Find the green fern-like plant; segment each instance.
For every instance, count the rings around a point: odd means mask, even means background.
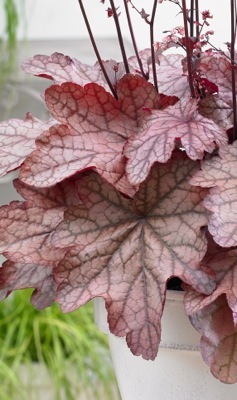
[[[114,399],[115,379],[109,354],[106,336],[98,331],[94,324],[93,317],[93,303],[88,303],[86,307],[69,314],[63,314],[55,303],[52,307],[39,312],[30,303],[29,298],[32,291],[19,291],[9,297],[4,303],[0,302],[0,380],[1,384],[0,399],[5,400],[13,399],[30,400],[37,399],[37,388],[31,378],[34,374],[34,369],[39,364],[43,365],[52,382],[54,394],[53,400],[78,400],[80,394],[89,400],[96,399],[110,400]]]

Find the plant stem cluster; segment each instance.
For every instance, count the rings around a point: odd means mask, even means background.
[[[211,29],[204,33],[203,32],[204,27],[210,25],[209,20],[213,18],[209,10],[200,11],[199,6],[199,0],[154,0],[150,11],[143,9],[139,10],[133,0],[123,0],[124,10],[116,5],[116,1],[112,0],[108,0],[107,16],[113,18],[123,61],[126,73],[130,72],[129,65],[124,43],[123,35],[120,22],[121,15],[124,11],[126,18],[132,43],[139,67],[141,75],[147,80],[150,78],[144,70],[141,58],[138,49],[130,11],[131,9],[140,15],[145,24],[148,25],[150,40],[152,80],[157,91],[159,92],[156,68],[159,53],[172,46],[181,47],[186,53],[186,71],[190,88],[191,97],[197,98],[198,94],[195,85],[198,72],[196,69],[198,65],[197,58],[201,57],[202,48],[208,44],[212,50],[223,53],[222,51],[211,44],[209,38],[214,33]],[[181,40],[174,35],[170,35],[161,42],[156,43],[154,36],[154,28],[157,8],[165,1],[168,1],[179,7],[183,17],[184,34]],[[230,13],[231,35],[230,41],[228,44],[229,55],[224,53],[232,62],[233,68],[232,78],[233,94],[234,128],[235,138],[237,137],[237,128],[235,74],[236,65],[235,59],[236,21],[236,0],[230,0]],[[98,49],[96,43],[82,0],[78,0],[95,53],[106,80],[114,96],[117,97],[116,90],[114,86],[111,82],[106,71]],[[102,5],[106,3],[106,0],[101,0]]]

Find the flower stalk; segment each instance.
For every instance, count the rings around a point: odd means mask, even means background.
[[[127,58],[126,52],[120,26],[119,21],[117,10],[116,8],[113,0],[110,0],[110,2],[111,8],[113,12],[113,16],[117,32],[119,43],[121,51],[125,69],[126,73],[129,73],[130,71],[128,63]]]
[[[129,10],[128,4],[127,0],[124,0],[124,6],[126,14],[128,25],[132,42],[134,50],[139,66],[142,75],[146,80],[147,78],[147,77],[144,71],[143,67],[139,54],[133,28]]]
[[[186,0],[182,0],[182,8],[184,25],[185,35],[186,44],[187,62],[188,77],[189,85],[191,93],[191,97],[194,98],[195,98],[195,92],[193,83],[192,72],[192,50],[191,50],[189,34],[188,27],[188,18],[187,13],[188,11],[186,5]]]
[[[108,84],[112,93],[113,93],[114,97],[117,98],[117,95],[115,90],[110,80],[105,68],[102,60],[100,56],[100,53],[96,44],[90,25],[82,0],[78,0],[79,5],[83,16],[89,36],[90,40],[92,45],[99,64],[101,69]]]
[[[195,14],[196,30],[196,36],[199,41],[200,32],[199,25],[199,1],[197,0],[195,0]]]
[[[158,93],[158,85],[156,69],[156,60],[154,44],[154,24],[157,5],[158,0],[155,0],[153,6],[153,7],[150,24],[150,44],[151,50],[152,68],[153,76],[154,86]]]

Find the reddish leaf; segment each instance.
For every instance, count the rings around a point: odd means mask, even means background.
[[[180,140],[183,147],[190,158],[195,160],[203,157],[204,151],[211,152],[215,149],[216,145],[220,146],[227,144],[227,136],[225,131],[219,127],[211,120],[201,116],[197,111],[197,100],[185,99],[172,106],[168,107],[164,110],[153,111],[151,115],[144,119],[140,125],[139,134],[133,135],[128,141],[125,147],[124,153],[128,159],[128,163],[126,168],[129,180],[133,184],[137,184],[143,181],[146,177],[152,164],[156,161],[165,162],[170,158],[175,145],[176,138]]]
[[[216,274],[217,287],[211,295],[207,296],[201,294],[191,289],[188,290],[185,296],[185,307],[195,328],[202,334],[201,345],[201,349],[202,355],[205,361],[211,368],[212,373],[219,379],[224,382],[229,383],[237,382],[237,348],[236,344],[237,340],[237,293],[236,289],[237,285],[237,250],[224,249],[212,242],[209,241],[208,251],[202,263]]]
[[[25,72],[41,77],[45,77],[54,80],[55,83],[60,84],[66,82],[73,82],[83,86],[84,85],[90,82],[96,82],[99,84],[103,85],[103,81],[101,77],[101,71],[98,65],[94,66],[90,66],[82,63],[74,58],[71,58],[60,53],[55,52],[51,56],[43,55],[35,55],[34,57],[30,58],[22,63],[22,67]]]
[[[11,291],[16,290],[27,288],[36,288],[32,296],[31,300],[37,309],[42,309],[51,305],[55,300],[56,285],[53,278],[52,271],[52,267],[39,265],[35,264],[22,264],[19,262],[13,263],[7,260],[0,269],[0,299],[3,300]]]
[[[11,260],[16,262],[20,259],[22,263],[35,263],[42,265],[54,266],[63,256],[66,251],[53,248],[50,243],[49,239],[53,231],[59,223],[63,220],[64,212],[68,205],[78,204],[81,202],[78,197],[73,182],[65,182],[49,189],[39,189],[28,187],[17,180],[15,184],[20,194],[26,198],[27,202],[14,202],[0,208],[0,251]]]
[[[164,305],[167,280],[173,276],[178,276],[184,281],[192,285],[198,290],[207,294],[211,293],[215,286],[213,280],[198,267],[206,249],[206,241],[201,229],[206,223],[207,218],[201,203],[206,192],[189,186],[187,179],[197,167],[197,163],[187,159],[181,155],[164,165],[155,165],[148,178],[140,187],[133,200],[124,198],[95,173],[87,173],[78,183],[78,190],[84,205],[71,208],[65,215],[65,221],[60,224],[52,238],[52,245],[67,248],[73,245],[78,247],[69,252],[55,270],[55,279],[59,285],[57,299],[65,312],[75,309],[96,296],[104,297],[109,314],[109,323],[111,331],[120,337],[126,335],[128,344],[134,354],[141,355],[147,359],[154,359],[157,353],[160,337],[160,321]]]
[[[66,125],[56,125],[42,135],[37,142],[38,148],[25,162],[20,175],[21,179],[26,183],[37,186],[50,186],[79,171],[90,168],[94,168],[109,182],[128,195],[134,195],[135,188],[129,183],[125,174],[125,159],[122,153],[126,139],[137,129],[139,115],[144,113],[141,109],[145,107],[151,108],[158,107],[159,99],[153,86],[143,78],[138,76],[126,75],[119,83],[117,89],[119,102],[100,86],[93,84],[89,84],[83,87],[70,83],[66,83],[59,86],[53,86],[46,91],[46,102],[51,112],[56,119]]]
[[[200,346],[201,353],[204,360],[211,368],[211,371],[216,378],[225,383],[237,383],[237,328],[234,326],[232,313],[227,303],[224,294],[214,302],[190,318],[193,325],[202,335]]]
[[[217,54],[208,56],[202,58],[200,66],[200,70],[204,73],[206,78],[217,85],[219,90],[219,95],[222,100],[223,101],[232,107],[232,79],[231,75],[232,73],[232,69],[231,64],[228,59],[224,56]]]
[[[151,51],[149,48],[146,49],[139,52],[139,56],[142,66],[144,72],[147,77],[148,78],[152,81],[151,64],[152,64]],[[141,74],[141,70],[136,56],[131,56],[128,60],[130,71],[136,73]],[[156,71],[159,65],[159,58],[157,54],[156,57]]]
[[[209,118],[213,120],[218,126],[226,130],[231,128],[233,125],[233,109],[218,96],[220,95],[213,95],[207,97],[199,102],[199,106],[198,108],[201,115],[207,118]]]
[[[25,159],[36,147],[35,143],[35,139],[43,132],[49,129],[55,122],[51,120],[47,122],[43,122],[37,119],[31,114],[27,112],[25,120],[12,119],[4,122],[0,122],[0,139],[1,143],[0,150],[0,177],[11,171],[19,167],[23,163]]]
[[[182,62],[183,56],[179,54],[166,55],[168,56],[161,55],[159,59],[160,61],[160,66],[157,72],[159,92],[169,95],[176,96],[181,99],[185,98],[190,96],[190,90],[187,78],[187,76],[183,74]]]
[[[2,253],[13,261],[17,261],[20,259],[22,263],[28,263],[35,262],[43,264],[47,263],[50,265],[54,264],[62,258],[62,252],[58,251],[51,247],[47,240],[52,232],[63,218],[63,209],[56,208],[48,209],[37,207],[27,207],[27,203],[13,202],[6,206],[0,207],[0,253]]]
[[[207,306],[211,304],[219,297],[223,294],[225,294],[228,302],[229,307],[232,309],[233,314],[237,314],[237,294],[236,290],[237,282],[237,250],[222,249],[220,246],[214,253],[209,255],[207,254],[202,262],[203,266],[210,268],[214,272],[216,277],[217,287],[210,296],[204,296],[204,295],[189,289],[185,297],[186,311],[189,315],[195,314]],[[237,319],[236,321],[236,327],[237,325]]]
[[[167,95],[174,96],[179,98],[190,97],[190,90],[187,78],[187,76],[183,74],[183,69],[182,64],[183,56],[179,54],[166,55],[160,54],[156,54],[156,67],[158,83],[159,92]],[[150,49],[145,49],[139,53],[144,72],[148,76],[150,81],[153,82],[152,65],[151,67],[152,62]],[[133,56],[134,57],[129,58],[129,64],[136,72],[140,73],[140,67],[137,61],[137,57]]]
[[[205,207],[212,212],[212,214],[209,220],[208,228],[214,239],[219,245],[226,247],[237,246],[237,218],[236,214],[237,194],[236,186],[237,184],[237,142],[235,142],[231,145],[225,146],[219,149],[219,156],[214,157],[209,160],[203,162],[202,166],[202,170],[197,172],[190,182],[195,185],[203,187],[208,187],[212,188],[209,194],[204,201]]]
[[[44,188],[40,189],[32,186],[28,186],[18,179],[14,180],[14,186],[19,194],[25,199],[27,200],[27,206],[34,207],[34,206],[47,209],[52,209],[50,208],[78,205],[81,201],[78,195],[78,192],[75,186],[75,184],[77,177],[65,180],[59,184],[49,188]]]
[[[83,86],[89,83],[94,82],[100,85],[110,92],[109,86],[103,74],[99,63],[97,61],[93,67],[83,63],[74,58],[55,52],[51,56],[43,55],[36,55],[23,62],[22,67],[24,71],[33,75],[52,80],[57,84],[61,84],[67,82],[71,82]],[[118,63],[112,59],[107,61],[102,61],[107,74],[112,85],[115,86],[118,81],[124,76],[126,72],[123,63]],[[132,68],[130,72],[134,73],[135,72]]]

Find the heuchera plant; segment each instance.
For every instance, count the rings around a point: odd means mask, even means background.
[[[0,123],[0,170],[2,176],[13,170],[19,169],[19,178],[14,181],[15,190],[26,200],[13,202],[0,208],[0,251],[7,259],[0,270],[1,300],[14,290],[33,287],[32,303],[41,310],[57,300],[64,312],[72,311],[98,296],[105,299],[110,331],[119,336],[125,336],[132,353],[153,360],[157,355],[161,333],[161,320],[168,282],[174,277],[179,278],[185,291],[185,309],[193,325],[201,334],[201,354],[214,375],[225,383],[237,383],[237,153],[235,32],[236,28],[236,5],[234,0],[230,1],[230,15],[231,37],[225,51],[215,48],[209,40],[213,32],[209,27],[212,15],[209,10],[199,11],[197,0],[170,0],[183,16],[183,25],[166,32],[165,38],[160,42],[154,41],[154,24],[156,13],[164,0],[154,1],[151,10],[139,10],[133,0],[123,0],[123,7],[112,0],[108,1],[107,16],[114,19],[123,62],[101,59],[82,0],[78,0],[98,61],[93,67],[56,52],[50,56],[38,55],[24,62],[23,69],[28,73],[53,80],[53,84],[45,91],[43,98],[52,118],[46,122],[39,121],[29,112],[24,120],[13,119]],[[132,13],[139,13],[143,24],[150,32],[151,48],[138,52],[132,24]],[[122,17],[127,19],[135,55],[127,58],[121,27]],[[181,48],[183,54],[168,54],[171,47]],[[106,7],[106,0],[101,0],[99,7]]]

